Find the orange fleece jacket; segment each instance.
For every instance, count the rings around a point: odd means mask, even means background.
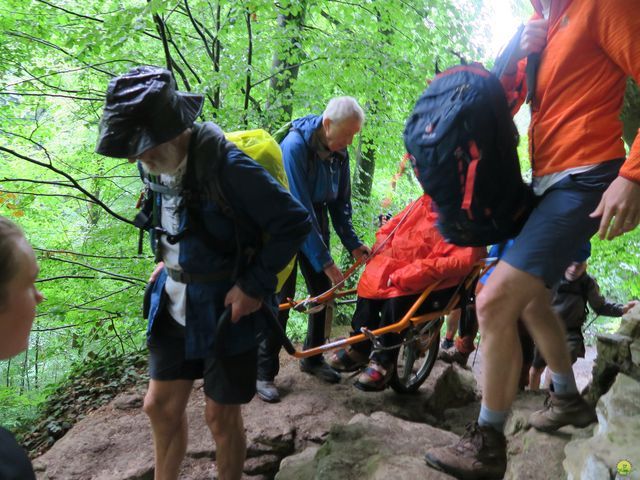
[[[529,131],[529,146],[534,176],[541,176],[569,169],[624,157],[625,151],[622,139],[622,124],[619,118],[625,90],[626,78],[631,75],[640,84],[640,3],[636,0],[552,0],[546,46],[542,52]],[[621,176],[640,184],[640,135],[638,135],[620,172]],[[509,95],[518,95],[520,106],[524,98],[522,86],[526,59],[519,63],[517,74],[503,77],[502,81]],[[533,18],[542,18],[540,0],[532,0],[536,13]]]

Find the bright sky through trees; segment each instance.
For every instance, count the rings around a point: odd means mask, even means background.
[[[515,32],[519,24],[526,19],[516,18],[510,5],[508,0],[485,0],[483,9],[485,17],[489,20],[490,33],[489,42],[489,53],[494,58]]]

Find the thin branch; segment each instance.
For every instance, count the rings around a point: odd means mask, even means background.
[[[118,278],[100,277],[96,276],[76,275],[62,275],[58,276],[38,279],[37,278],[36,283],[42,283],[51,281],[55,281],[63,279],[92,280],[106,280],[123,281],[132,285],[135,283],[130,280]]]
[[[65,325],[56,327],[42,328],[34,328],[30,331],[35,332],[48,332],[66,329],[77,327],[91,323],[95,323],[95,320],[87,320],[89,321],[81,322],[81,323]]]
[[[140,177],[137,175],[109,175],[111,176],[103,175],[92,175],[82,178],[82,177],[77,179],[77,181],[96,180],[103,180],[116,179],[114,178],[121,179],[137,179]]]
[[[105,299],[123,292],[130,289],[134,287],[134,285],[129,285],[113,292],[111,292],[102,296],[92,299],[80,304],[74,305],[68,307],[67,312],[76,309],[78,309],[92,303]],[[49,315],[51,313],[50,311],[40,312],[40,313],[36,314],[36,317],[41,317]]]
[[[245,18],[247,30],[248,43],[247,48],[247,63],[245,85],[245,90],[244,109],[245,113],[248,110],[251,87],[251,72],[252,68],[253,48],[253,42],[251,20],[251,12],[247,10],[245,13]],[[247,120],[245,115],[245,127]]]
[[[152,16],[153,19],[162,42],[166,65],[168,69],[172,71],[173,63],[170,52],[169,47],[167,40],[163,21],[159,15],[154,13]],[[150,3],[150,0],[147,1]]]
[[[122,353],[125,354],[125,349],[123,341],[118,332],[114,322],[113,317],[110,318],[110,319],[112,331],[113,331],[119,342],[122,350]]]
[[[249,94],[247,96],[249,100],[252,104],[258,113],[262,113],[262,106],[259,101]],[[246,95],[246,91],[244,87],[240,89],[242,93]]]
[[[99,258],[113,260],[130,260],[144,258],[154,258],[151,256],[146,257],[134,256],[112,256],[89,254],[81,253],[72,251],[62,250],[53,250],[35,247],[33,247],[34,250],[40,252],[47,254],[63,254],[81,257],[94,258]]]
[[[8,190],[0,189],[0,192],[4,193],[8,193],[24,195],[31,195],[39,197],[52,197],[67,198],[85,202],[96,204],[96,202],[90,199],[71,195],[61,194],[50,194],[33,192],[25,191],[12,191]]]
[[[50,165],[52,163],[52,159],[46,147],[37,141],[33,140],[33,135],[39,126],[38,118],[36,116],[35,120],[36,128],[32,131],[30,136],[28,137],[24,135],[12,132],[4,132],[9,135],[17,137],[27,141],[35,145],[39,150],[43,151],[49,161]]]
[[[50,256],[49,259],[61,262],[80,266],[87,269],[108,275],[110,277],[130,281],[134,282],[138,282],[142,284],[146,284],[147,282],[138,278],[118,274],[94,267],[83,263],[65,259],[56,257]]]
[[[48,181],[29,179],[15,178],[11,178],[3,177],[0,181],[5,182],[13,182],[28,183],[32,183],[46,185],[51,185],[63,187],[68,187],[73,188],[74,186],[70,184],[64,182]]]
[[[252,88],[264,82],[269,80],[287,70],[301,67],[301,66],[321,60],[327,60],[327,57],[322,56],[318,57],[306,61],[297,63],[280,69],[274,73],[256,82],[251,85]]]
[[[53,4],[44,0],[35,0],[41,3],[45,4],[55,9],[57,9],[74,16],[101,23],[104,23],[104,20],[98,18],[92,17],[68,10],[62,7]]]
[[[5,87],[10,87],[18,85],[24,83],[28,83],[34,81],[38,81],[42,79],[47,77],[65,74],[84,70],[98,66],[114,63],[126,62],[127,63],[135,63],[128,59],[120,59],[118,60],[113,60],[91,64],[85,66],[74,68],[57,71],[26,79],[6,84]],[[26,71],[22,65],[16,64],[18,66]]]
[[[176,43],[173,39],[173,35],[168,25],[165,22],[165,28],[167,35],[167,40],[174,49],[182,61],[194,77],[198,83],[202,83],[201,79],[195,70],[190,64],[184,56]]]
[[[102,208],[114,217],[130,225],[134,225],[134,222],[116,213],[100,200],[83,187],[72,177],[63,171],[53,166],[53,165],[42,162],[21,154],[5,147],[0,146],[0,150],[33,164],[38,165],[51,170],[70,181],[75,188],[94,201]]]
[[[198,22],[194,18],[192,14],[191,10],[189,6],[188,0],[184,0],[184,5],[189,18],[194,28],[201,39],[208,56],[212,60],[214,59],[214,55],[210,48],[209,44]]]
[[[22,32],[10,31],[6,34],[13,36],[26,39],[43,45],[47,47],[52,49],[57,50],[92,69],[107,75],[112,76],[111,72],[94,67],[90,66],[87,62],[83,61],[63,48],[57,45],[47,41]]]

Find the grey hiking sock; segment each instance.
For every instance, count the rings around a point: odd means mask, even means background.
[[[478,419],[478,424],[481,426],[489,426],[501,433],[503,433],[504,427],[508,413],[508,411],[495,411],[490,409],[483,404],[481,404],[481,408],[480,413]]]
[[[562,395],[565,394],[578,393],[577,387],[573,370],[571,369],[568,373],[564,374],[551,371],[551,379],[554,393]]]

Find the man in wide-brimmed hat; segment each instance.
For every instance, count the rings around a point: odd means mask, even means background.
[[[160,262],[153,275],[148,313],[148,344],[150,355],[150,381],[143,408],[151,420],[155,451],[155,479],[176,479],[187,447],[187,424],[185,410],[195,378],[203,378],[206,402],[205,417],[216,444],[216,460],[220,479],[240,479],[246,451],[246,443],[240,407],[255,395],[257,351],[256,333],[265,325],[265,316],[275,313],[276,274],[289,262],[309,231],[310,223],[307,211],[260,166],[225,139],[221,130],[213,123],[196,123],[204,97],[176,91],[175,81],[169,70],[143,65],[109,82],[96,151],[103,155],[139,162],[148,191],[149,217],[145,223],[152,235],[152,245]],[[230,314],[231,322],[224,335],[215,334],[222,313]],[[255,232],[263,239],[249,258],[242,247],[256,243]],[[234,219],[234,214],[252,227],[253,236]]]

